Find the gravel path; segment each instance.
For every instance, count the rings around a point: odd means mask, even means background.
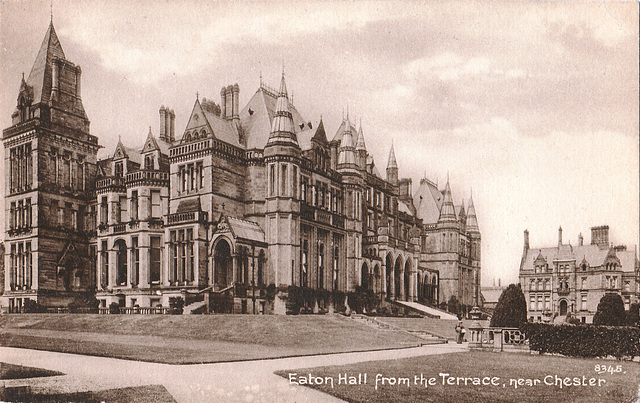
[[[263,401],[268,402],[334,402],[340,400],[312,389],[289,384],[288,380],[274,374],[273,371],[334,365],[341,365],[367,361],[396,359],[426,355],[465,351],[467,347],[450,343],[402,349],[286,358],[280,359],[208,364],[182,365],[172,365],[34,350],[0,347],[0,361],[16,364],[59,371],[67,375],[51,377],[0,381],[6,387],[29,385],[34,392],[63,393],[83,391],[93,391],[134,386],[153,385],[163,385],[177,402],[207,402],[223,400],[233,402]]]

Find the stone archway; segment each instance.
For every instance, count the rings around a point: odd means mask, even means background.
[[[399,255],[396,259],[394,270],[394,282],[395,288],[394,286],[395,298],[397,300],[403,300],[407,297],[404,294],[403,279],[404,281],[403,275],[404,269],[403,271],[402,257]]]
[[[233,269],[230,244],[224,239],[220,239],[217,243],[214,250],[214,285],[220,288],[225,288],[231,284],[233,275],[232,271]]]
[[[361,267],[361,275],[360,284],[362,288],[362,289],[366,290],[370,288],[371,288],[369,272],[368,267],[366,262],[363,262],[363,263]]]
[[[385,272],[386,288],[386,298],[393,298],[394,294],[393,279],[393,266],[391,254],[389,252],[385,259],[385,268],[386,274]]]
[[[412,301],[413,291],[412,292],[411,269],[411,260],[409,257],[405,263],[404,270],[404,297],[406,301]]]
[[[566,316],[568,312],[568,305],[567,301],[563,299],[564,300],[560,300],[559,305],[560,312],[560,316]]]

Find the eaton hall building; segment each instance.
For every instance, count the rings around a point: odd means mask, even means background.
[[[626,311],[634,303],[639,301],[640,289],[640,265],[636,251],[627,250],[627,246],[613,246],[609,239],[609,227],[605,225],[591,228],[591,244],[585,244],[582,234],[579,234],[576,244],[564,243],[562,237],[562,227],[558,231],[558,242],[556,246],[538,248],[529,247],[529,231],[524,230],[524,249],[519,274],[519,279],[528,307],[528,317],[530,321],[564,321],[568,314],[586,323],[592,323],[600,299],[607,293],[621,294]]]
[[[454,299],[470,307],[480,303],[481,237],[473,201],[454,203],[449,180],[443,188],[423,178],[414,193],[411,179],[399,178],[399,165],[392,146],[383,170],[368,152],[363,124],[355,125],[347,113],[338,128],[329,129],[321,119],[305,119],[288,96],[284,71],[277,90],[262,82],[246,103],[241,103],[238,83],[221,87],[219,102],[197,96],[185,128],[177,133],[173,109],[159,107],[159,124],[145,133],[122,133],[121,139],[146,138],[142,145],[120,140],[107,159],[96,161],[99,139],[90,134],[89,121],[81,103],[81,68],[67,60],[51,23],[28,78],[22,78],[11,126],[2,132],[5,149],[5,281],[1,304],[16,312],[30,299],[48,307],[79,305],[94,295],[104,308],[115,302],[123,308],[141,311],[168,306],[171,297],[183,297],[187,311],[211,309],[218,312],[282,313],[288,285],[320,290],[350,292],[359,287],[372,290],[381,301],[404,301],[435,305]]]

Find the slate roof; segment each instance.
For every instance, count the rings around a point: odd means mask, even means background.
[[[413,196],[414,204],[416,207],[416,217],[422,219],[425,224],[436,224],[440,216],[440,210],[444,200],[443,194],[439,191],[434,183],[426,179],[421,179],[419,188]]]
[[[575,260],[576,264],[580,264],[584,260],[588,263],[590,267],[598,267],[602,265],[611,250],[620,261],[623,272],[634,272],[636,257],[634,251],[613,251],[613,249],[608,247],[601,247],[597,245],[591,245],[573,246],[564,244],[559,247],[533,248],[528,249],[525,257],[523,261],[523,269],[531,271],[534,267],[534,261],[541,255],[550,266],[554,260]]]
[[[246,240],[264,243],[265,239],[264,233],[258,224],[256,223],[232,217],[227,217],[226,219],[230,227],[233,234],[238,238]]]
[[[273,118],[275,114],[277,99],[277,93],[273,92],[265,87],[261,86],[252,97],[244,108],[240,111],[240,120],[241,126],[247,138],[246,149],[262,149],[266,146],[272,127]],[[306,121],[302,117],[293,104],[289,102],[289,111],[291,112],[294,124],[294,132],[297,136],[301,132],[300,125],[305,125]]]
[[[52,22],[51,22],[46,33],[29,75],[26,83],[33,89],[33,98],[32,103],[35,104],[41,102],[48,102],[51,94],[52,78],[52,62],[54,58],[66,59]]]

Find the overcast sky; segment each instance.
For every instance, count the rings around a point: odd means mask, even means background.
[[[82,98],[94,134],[110,154],[120,135],[127,146],[141,146],[150,125],[157,135],[159,126],[158,109],[162,104],[176,110],[176,134],[181,135],[197,93],[218,102],[220,87],[238,82],[243,106],[258,88],[261,71],[265,82],[276,88],[284,62],[290,96],[305,119],[316,122],[322,114],[329,136],[335,133],[348,104],[351,118],[362,123],[367,147],[381,169],[386,167],[388,152],[393,140],[401,177],[412,177],[414,193],[424,175],[443,186],[448,172],[456,205],[473,195],[482,237],[483,284],[501,276],[503,283],[516,282],[522,251],[524,229],[529,229],[532,247],[556,245],[558,225],[563,225],[564,240],[575,245],[580,231],[589,243],[591,226],[609,224],[611,241],[634,248],[639,239],[638,104],[638,2],[415,2],[227,3],[163,1],[53,1],[53,21],[67,59],[82,66]],[[50,20],[49,1],[4,1],[0,5],[0,124],[6,129],[16,102],[22,72],[28,75]]]

